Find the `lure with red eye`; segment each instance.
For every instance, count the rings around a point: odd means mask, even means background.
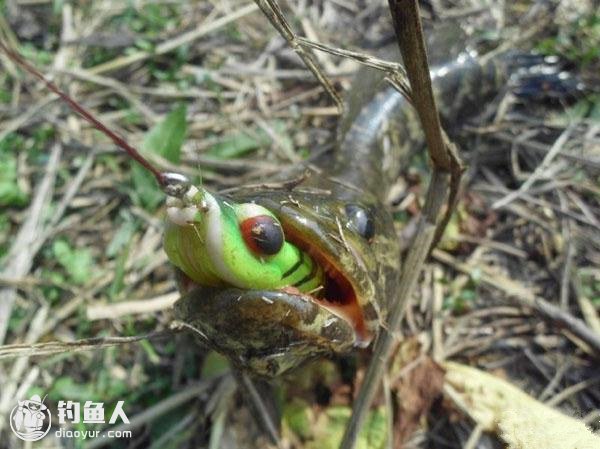
[[[258,255],[273,255],[278,253],[282,247],[284,242],[284,235],[280,224],[272,217],[268,215],[259,215],[243,220],[240,224],[240,230],[243,238],[246,244],[251,251]]]

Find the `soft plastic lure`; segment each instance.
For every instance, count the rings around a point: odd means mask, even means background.
[[[325,280],[323,270],[308,254],[285,240],[283,228],[273,213],[264,207],[254,203],[239,204],[218,197],[201,188],[187,184],[185,179],[181,177],[181,187],[176,196],[170,195],[167,200],[167,225],[164,238],[164,248],[171,262],[198,285],[217,287],[227,285],[245,289],[279,289],[287,287],[317,295],[323,289]]]

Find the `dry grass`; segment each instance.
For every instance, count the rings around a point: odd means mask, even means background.
[[[139,205],[131,181],[130,162],[101,136],[29,78],[25,78],[1,55],[4,72],[0,73],[0,133],[15,164],[16,199],[1,210],[0,237],[4,257],[0,282],[0,344],[28,344],[109,336],[122,337],[159,333],[162,337],[93,351],[56,353],[0,361],[0,447],[18,447],[4,419],[19,398],[33,390],[50,394],[50,402],[74,393],[111,404],[125,399],[129,418],[137,417],[132,447],[194,447],[222,439],[222,447],[259,445],[248,410],[236,408],[232,376],[185,335],[169,332],[171,316],[167,307],[177,290],[162,248],[162,211],[150,212]],[[600,284],[600,127],[597,113],[567,117],[564,110],[577,111],[570,104],[539,102],[528,106],[507,92],[485,110],[482,119],[462,126],[463,155],[469,162],[468,187],[441,247],[434,252],[404,322],[403,332],[421,341],[420,351],[438,360],[456,359],[507,377],[534,396],[597,426],[600,407],[598,351]],[[29,59],[136,146],[142,142],[144,133],[179,103],[186,104],[188,128],[180,169],[194,176],[201,166],[203,183],[215,190],[264,180],[285,167],[327,147],[333,139],[338,112],[335,104],[252,2],[229,1],[141,2],[132,6],[110,1],[64,5],[55,13],[50,2],[12,3],[0,21],[0,37],[19,45]],[[393,35],[384,2],[292,1],[283,10],[297,33],[330,46],[374,52]],[[521,1],[506,9],[467,3],[436,2],[435,21],[458,17],[469,28],[499,35],[500,41],[530,49],[532,42],[514,43],[511,38],[530,28],[531,6]],[[495,447],[494,437],[483,434],[449,404],[435,403],[426,424],[407,437],[406,447]],[[417,214],[427,173],[417,156],[395,187],[394,212],[403,224]],[[320,52],[315,57],[338,91],[347,91],[357,64],[348,59]],[[334,405],[348,406],[348,380],[327,385]],[[555,26],[541,27],[533,40],[540,42],[569,27],[562,11]],[[240,144],[240,130],[255,143],[224,158],[217,148]],[[573,317],[591,333],[591,342],[572,328]],[[293,392],[314,405],[314,388]],[[598,67],[576,64],[573,69],[591,75]],[[300,442],[289,436],[283,446]]]

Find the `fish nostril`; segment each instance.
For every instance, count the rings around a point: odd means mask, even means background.
[[[373,238],[375,231],[374,220],[372,215],[368,209],[356,204],[347,204],[345,207],[345,212],[352,229],[367,240],[371,240]]]

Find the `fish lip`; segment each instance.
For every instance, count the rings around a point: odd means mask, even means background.
[[[174,305],[174,316],[184,323],[202,343],[227,356],[235,365],[259,375],[270,377],[280,374],[299,365],[310,358],[348,352],[354,347],[354,330],[350,324],[301,295],[274,290],[251,290],[232,287],[225,288],[198,286],[192,282],[182,284],[182,296]]]
[[[367,329],[361,305],[361,298],[358,289],[350,276],[334,262],[335,256],[332,252],[328,252],[326,245],[315,245],[303,237],[301,232],[289,232],[293,229],[284,222],[282,227],[286,236],[286,240],[304,250],[320,264],[326,277],[326,285],[324,297],[320,297],[307,293],[295,292],[286,287],[274,291],[294,294],[304,298],[344,320],[353,327],[355,334],[355,346],[362,347],[368,346],[373,338],[372,333]],[[328,287],[333,283],[337,284],[336,292],[340,292],[345,296],[340,298],[327,297]]]
[[[367,347],[371,340],[370,334],[358,333],[355,324],[337,309],[335,305],[328,304],[323,300],[309,294],[296,291],[286,287],[278,289],[267,290],[241,289],[234,287],[217,288],[201,286],[189,278],[182,272],[178,270],[180,290],[184,297],[195,292],[203,292],[204,301],[207,297],[218,296],[234,302],[244,302],[259,297],[266,305],[271,305],[277,302],[290,304],[296,311],[303,312],[299,309],[309,309],[313,307],[328,315],[328,323],[332,324],[332,320],[338,320],[343,322],[352,329],[353,336],[351,346],[358,347]],[[340,339],[339,341],[332,340],[330,345],[333,352],[345,352],[348,345]],[[181,319],[187,321],[187,314],[179,314]],[[281,322],[285,322],[285,317],[279,317]],[[310,315],[309,311],[305,310],[306,315]],[[236,320],[241,315],[237,312]],[[310,320],[306,322],[307,326]]]

